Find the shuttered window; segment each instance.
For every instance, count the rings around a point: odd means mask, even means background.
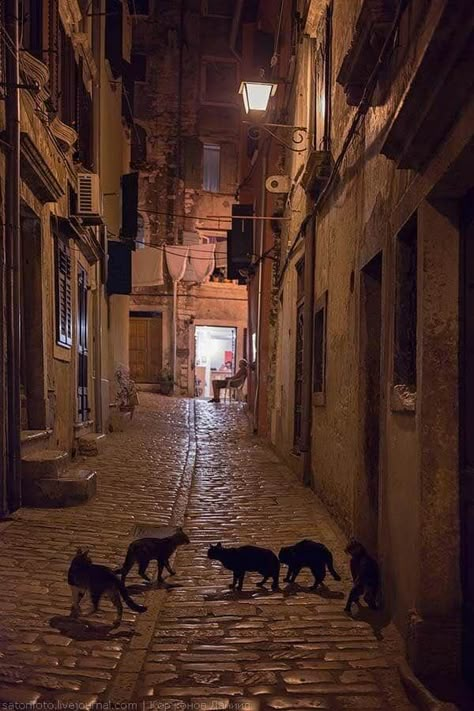
[[[71,276],[71,253],[67,241],[56,235],[55,240],[55,271],[56,275],[55,282],[56,322],[56,340],[59,345],[67,347],[71,347],[72,343],[72,299]]]
[[[212,192],[219,192],[220,186],[220,146],[215,144],[204,144],[203,153],[203,189]]]

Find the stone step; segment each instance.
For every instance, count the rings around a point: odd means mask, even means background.
[[[97,486],[97,479],[95,471],[84,469],[71,469],[58,478],[44,478],[30,481],[27,487],[23,486],[23,506],[47,508],[57,508],[75,506],[86,502],[95,495]]]
[[[22,478],[23,482],[39,480],[44,478],[55,479],[59,478],[65,470],[69,459],[68,453],[64,451],[53,449],[39,449],[25,452],[22,456]]]
[[[43,429],[39,430],[22,430],[21,435],[21,450],[22,454],[26,452],[36,451],[46,447],[52,431],[51,429]]]
[[[78,454],[84,456],[95,456],[99,454],[100,448],[105,440],[105,434],[99,433],[88,433],[77,437],[77,444]]]

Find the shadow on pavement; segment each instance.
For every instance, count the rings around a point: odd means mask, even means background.
[[[341,591],[334,591],[323,584],[315,589],[310,586],[302,586],[297,583],[289,583],[283,590],[284,597],[288,597],[295,596],[299,593],[313,594],[328,599],[345,599],[345,594]]]
[[[123,638],[130,638],[136,634],[134,630],[112,631],[118,629],[110,624],[92,623],[86,620],[73,618],[68,616],[55,616],[50,619],[50,626],[60,631],[63,635],[71,638],[77,641],[104,640]]]
[[[382,630],[390,624],[391,618],[388,610],[381,609],[373,610],[365,606],[358,605],[358,612],[355,614],[351,614],[347,613],[349,617],[358,622],[365,622],[371,627],[377,640],[384,640]]]

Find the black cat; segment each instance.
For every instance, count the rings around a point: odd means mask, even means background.
[[[150,577],[146,574],[147,567],[152,560],[156,560],[158,565],[158,576],[157,581],[162,582],[163,567],[167,569],[170,575],[176,575],[169,563],[169,559],[178,546],[186,544],[190,542],[188,537],[180,526],[173,535],[165,538],[143,538],[133,541],[128,548],[125,561],[122,568],[113,571],[122,576],[122,582],[125,583],[126,577],[135,562],[138,562],[140,576],[150,582]]]
[[[93,564],[87,552],[78,549],[71,563],[68,573],[68,582],[70,586],[73,600],[71,611],[71,617],[77,617],[81,614],[80,603],[86,592],[89,592],[93,607],[93,613],[98,611],[101,598],[105,595],[109,598],[115,607],[117,615],[114,626],[119,626],[121,621],[123,611],[122,598],[130,609],[140,613],[145,612],[147,608],[134,602],[121,582],[107,566]]]
[[[353,601],[358,604],[360,595],[364,594],[364,599],[371,609],[377,609],[377,597],[380,581],[380,576],[379,567],[377,563],[367,552],[363,545],[354,539],[352,539],[344,551],[351,556],[350,564],[350,568],[354,584],[349,596],[345,607],[345,611],[350,612]]]
[[[302,568],[308,567],[311,571],[314,577],[313,590],[324,581],[327,568],[334,579],[340,581],[340,577],[333,567],[333,558],[332,554],[326,546],[320,543],[305,539],[292,546],[281,548],[279,555],[279,559],[281,563],[288,565],[288,571],[284,581],[294,583]]]
[[[208,558],[220,561],[225,568],[233,572],[233,581],[230,587],[234,589],[242,590],[244,578],[246,572],[258,572],[264,577],[256,586],[263,587],[269,578],[273,578],[272,589],[277,590],[279,586],[279,575],[280,565],[277,557],[271,550],[255,546],[249,545],[233,548],[224,548],[220,542],[216,546],[211,545],[208,550]]]

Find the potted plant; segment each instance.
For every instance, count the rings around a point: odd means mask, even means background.
[[[165,395],[169,395],[172,393],[175,382],[174,381],[172,373],[168,368],[164,368],[161,372],[159,380],[160,392]]]
[[[138,395],[135,383],[132,378],[131,380],[129,369],[122,365],[119,365],[116,369],[115,373],[116,385],[116,402],[120,411],[129,411],[133,417],[135,406],[138,405]]]

